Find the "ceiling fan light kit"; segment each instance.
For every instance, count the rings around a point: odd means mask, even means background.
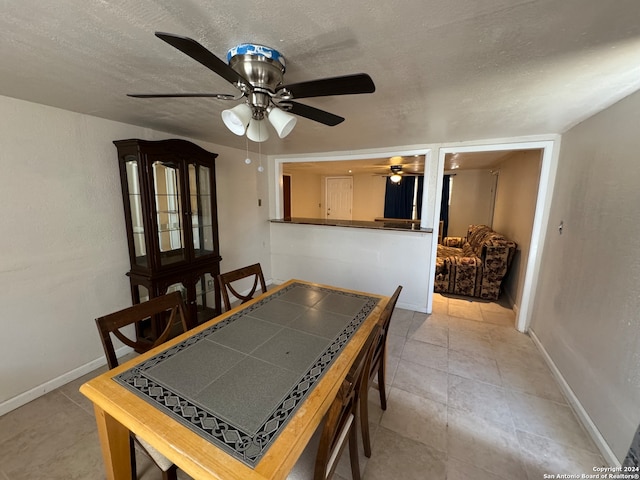
[[[402,179],[402,165],[392,165],[390,168],[392,174],[389,178],[391,182],[395,183],[399,183]]]
[[[231,132],[239,136],[243,136],[252,117],[252,112],[250,107],[245,103],[236,106],[231,109],[223,110],[221,116],[224,123]]]
[[[284,138],[292,131],[296,124],[297,118],[290,114],[278,108],[270,107],[267,114],[269,121],[278,133],[279,138]]]
[[[130,94],[129,96],[140,98],[193,97],[214,98],[221,100],[237,100],[245,98],[244,103],[223,111],[221,115],[224,123],[231,132],[240,136],[246,134],[248,139],[257,142],[263,142],[270,136],[263,118],[267,118],[278,134],[279,138],[284,138],[293,130],[297,121],[296,115],[333,127],[344,121],[344,118],[308,105],[297,103],[292,99],[326,96],[371,93],[375,92],[375,86],[370,76],[364,73],[313,80],[284,86],[283,81],[286,65],[285,57],[275,49],[260,44],[244,43],[230,49],[227,53],[227,63],[221,60],[202,45],[190,38],[167,33],[156,32],[156,36],[208,68],[229,82],[241,92],[239,96],[211,93],[149,94]]]
[[[248,139],[254,142],[258,143],[266,141],[269,137],[269,133],[264,121],[265,120],[257,120],[253,117],[249,122],[246,134]]]

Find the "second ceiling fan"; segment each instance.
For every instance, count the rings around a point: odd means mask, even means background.
[[[344,121],[344,118],[317,108],[298,103],[294,99],[353,94],[374,93],[375,86],[370,76],[364,73],[319,79],[286,85],[283,81],[286,65],[284,57],[276,50],[262,45],[252,44],[241,44],[229,50],[227,54],[227,64],[199,43],[193,39],[168,33],[156,32],[156,36],[200,63],[232,84],[240,91],[237,95],[214,93],[173,93],[151,94],[129,94],[129,96],[139,98],[206,97],[224,100],[238,100],[245,99],[243,103],[222,112],[222,118],[226,126],[236,135],[246,135],[251,141],[261,142],[268,139],[268,129],[263,121],[266,117],[276,130],[281,139],[289,134],[295,125],[296,119],[293,114],[333,127]]]

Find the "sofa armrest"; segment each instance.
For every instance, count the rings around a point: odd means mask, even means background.
[[[442,245],[450,247],[461,248],[462,248],[465,242],[466,242],[466,238],[464,237],[445,237],[442,241]]]
[[[483,269],[482,259],[474,256],[452,257],[451,270],[449,274],[452,287],[451,293],[467,296],[479,296]]]
[[[509,242],[511,244],[487,245],[483,245],[482,258],[486,272],[491,272],[494,279],[501,280],[507,272],[515,253],[516,247],[515,243]]]

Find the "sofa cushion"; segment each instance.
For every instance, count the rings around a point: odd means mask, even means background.
[[[437,247],[437,257],[442,257],[459,256],[463,255],[463,251],[461,248],[451,247],[439,244]]]
[[[489,226],[485,225],[470,225],[468,229],[467,236],[467,240],[471,245],[475,246],[483,242],[487,235],[495,233]]]
[[[477,253],[476,249],[473,248],[471,244],[467,242],[463,246],[462,251],[462,255],[468,257],[479,257],[478,253]]]
[[[462,248],[463,244],[467,241],[465,237],[445,237],[442,241],[442,245],[451,247]]]

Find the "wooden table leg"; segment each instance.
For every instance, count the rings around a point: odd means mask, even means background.
[[[99,407],[94,404],[94,409],[105,467],[108,480],[131,480],[131,456],[129,438],[129,430]]]

